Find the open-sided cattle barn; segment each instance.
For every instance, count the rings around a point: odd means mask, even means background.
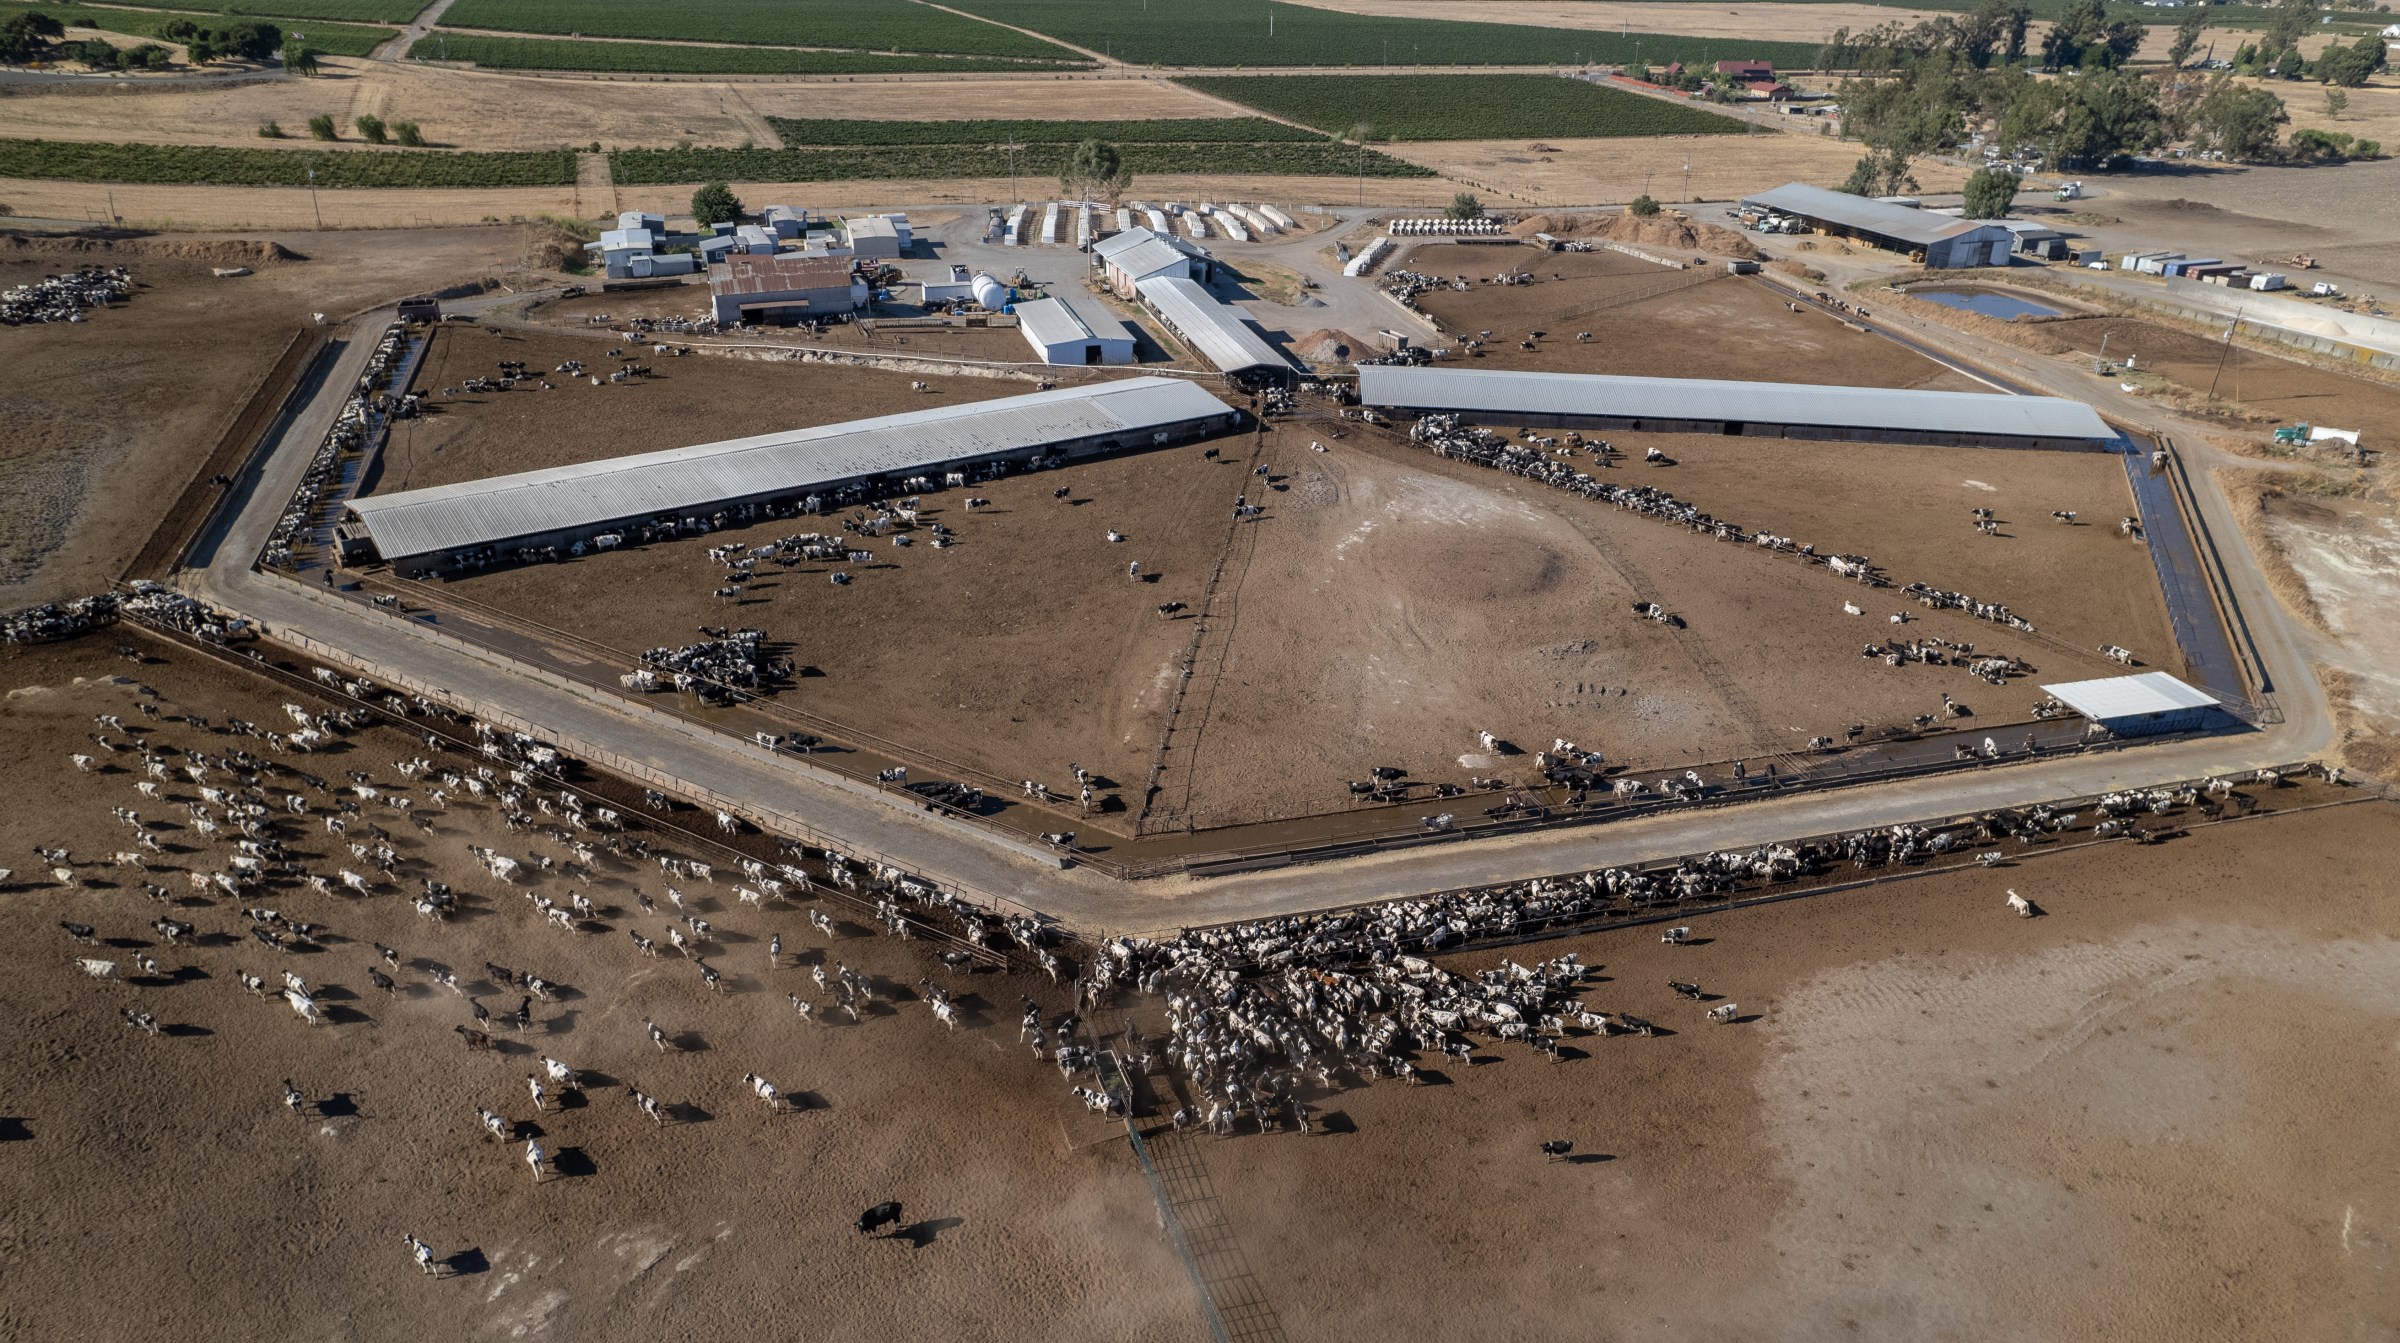
[[[2064,399],[1997,394],[1715,380],[1563,374],[1501,370],[1369,366],[1359,369],[1362,404],[1402,416],[1441,413],[1508,425],[1910,443],[1929,445],[2110,451],[2120,438],[2088,405]]]
[[[812,494],[832,503],[841,490],[954,471],[998,474],[1042,460],[1067,460],[1194,439],[1234,428],[1240,413],[1188,380],[1145,377],[1047,391],[354,499],[340,527],[346,550],[362,558],[371,552],[407,575],[535,558],[641,528],[678,532],[712,529],[720,512],[747,519],[796,511]]]

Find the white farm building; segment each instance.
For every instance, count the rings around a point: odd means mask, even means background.
[[[1035,354],[1044,363],[1056,365],[1121,365],[1135,362],[1135,337],[1122,321],[1107,317],[1096,323],[1061,299],[1048,298],[1015,305],[1014,311],[1019,320],[1021,333]]]
[[[1242,414],[1191,382],[1165,377],[1139,377],[480,479],[351,500],[338,529],[346,555],[379,557],[404,576],[435,575],[583,553],[584,548],[706,532],[725,526],[801,513],[812,497],[827,509],[901,490],[905,480],[957,472],[984,479],[1044,461],[1080,458],[1208,437],[1237,428]]]

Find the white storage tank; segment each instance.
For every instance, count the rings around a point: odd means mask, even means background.
[[[977,273],[973,281],[973,294],[976,302],[988,310],[995,312],[1003,311],[1008,305],[1008,289],[988,273]]]

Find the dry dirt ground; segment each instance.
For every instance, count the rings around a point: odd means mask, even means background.
[[[1860,154],[1857,144],[1811,135],[1762,132],[1744,136],[1432,142],[1384,146],[1384,151],[1474,186],[1505,193],[1492,207],[1522,204],[1553,206],[1624,203],[1646,193],[1662,201],[1731,199],[1795,180],[1832,187],[1847,177]],[[1921,162],[1913,168],[1927,192],[1959,189],[1965,174],[1938,163]],[[1338,193],[1324,198],[1339,205],[1353,202]]]
[[[133,89],[107,94],[79,94],[32,86],[0,96],[0,134],[48,138],[258,146],[257,127],[270,120],[301,136],[311,115],[329,113],[346,134],[359,114],[418,121],[429,141],[442,146],[478,150],[533,150],[600,143],[607,148],[668,147],[687,140],[702,146],[778,145],[768,117],[868,116],[895,120],[1003,118],[1073,119],[1210,117],[1224,115],[1223,105],[1165,81],[1146,79],[964,78],[875,82],[871,110],[828,110],[826,84],[803,81],[667,81],[627,83],[324,57],[319,77],[218,89]],[[348,138],[339,147],[365,149]]]
[[[465,229],[399,241],[391,235],[353,234],[282,238],[307,260],[259,261],[256,244],[140,238],[111,249],[72,250],[70,243],[0,237],[0,288],[85,264],[126,264],[141,287],[131,299],[82,323],[0,328],[0,610],[93,591],[115,580],[201,463],[240,404],[315,310],[341,314],[418,288],[490,272],[519,249],[517,230]],[[210,268],[235,263],[239,252],[257,273],[236,279],[213,279]]]
[[[983,1020],[954,1036],[934,1024],[910,986],[944,969],[922,951],[846,923],[829,942],[791,905],[761,915],[736,905],[726,884],[689,883],[731,991],[712,997],[691,964],[640,957],[624,929],[665,941],[668,914],[656,868],[603,861],[601,873],[500,889],[465,853],[469,843],[568,856],[548,839],[505,832],[483,803],[440,808],[392,769],[417,743],[388,731],[292,762],[343,784],[350,769],[412,794],[435,822],[429,835],[376,808],[406,858],[400,881],[449,880],[468,908],[445,927],[425,924],[396,887],[353,901],[287,889],[250,901],[192,899],[177,865],[222,868],[222,854],[158,854],[179,909],[145,900],[132,869],[96,869],[80,890],[37,880],[30,845],[68,846],[80,864],[126,844],[108,806],[133,806],[163,822],[192,788],[155,803],[135,794],[136,772],[74,774],[65,764],[102,713],[116,713],[164,747],[224,752],[247,741],[172,721],[180,713],[281,724],[287,692],[174,651],[140,668],[115,660],[104,637],[7,656],[0,757],[14,777],[67,777],[0,823],[19,875],[1,908],[13,954],[0,1001],[15,1026],[0,1053],[10,1090],[0,1127],[0,1266],[13,1285],[0,1304],[0,1335],[16,1338],[380,1338],[400,1319],[450,1338],[637,1338],[706,1320],[785,1318],[848,1337],[1190,1337],[1195,1313],[1141,1178],[1120,1147],[1081,1147],[1106,1133],[1014,1039],[1021,992],[1065,1002],[1044,980],[952,976]],[[478,968],[489,960],[567,986],[522,1036],[493,1021],[499,1050],[470,1054],[451,1027],[471,1024],[468,1001],[430,979],[442,967],[500,1017],[519,1003]],[[819,997],[805,967],[820,958],[878,976],[899,1010],[812,1025],[784,997]],[[330,928],[320,954],[279,956],[250,941],[236,905],[253,902]],[[244,996],[234,975],[304,975],[333,1019],[312,1030],[281,1002]],[[551,929],[519,892],[564,900],[571,886],[599,902],[604,934]],[[523,1079],[546,1054],[587,1072],[585,1085],[536,1113]],[[917,1242],[860,1241],[849,1224],[861,1208],[901,1198]],[[306,817],[287,840],[321,873],[359,864]],[[148,928],[162,912],[197,925],[214,945],[171,949]],[[400,1243],[403,1232],[427,1238],[455,1276],[423,1280]],[[761,1073],[810,1108],[771,1116],[741,1078]],[[121,673],[159,690],[160,719],[137,719],[132,686],[73,682]],[[405,957],[392,998],[369,985],[377,942]],[[656,1128],[627,1099],[628,1082],[674,1106],[676,1122]],[[520,1157],[529,1133],[554,1157],[556,1174],[537,1187]],[[84,979],[70,952],[120,961],[119,983]],[[118,1022],[120,1006],[149,1010],[170,1033],[154,1040]],[[483,1138],[478,1104],[521,1126],[506,1146]],[[110,943],[79,948],[57,921],[91,923]],[[317,1104],[299,1117],[280,1102],[285,1077]],[[653,1019],[681,1046],[662,1054],[645,1036]],[[134,950],[156,957],[165,977],[139,975]],[[656,916],[634,907],[637,885],[661,903]],[[781,967],[768,968],[769,935],[783,938]]]
[[[1327,1135],[1158,1140],[1205,1171],[1247,1292],[1286,1336],[1338,1338],[2261,1340],[2379,1337],[2400,1320],[2391,1280],[2400,1218],[2392,1032],[2400,1021],[2392,852],[2400,813],[2373,803],[2202,829],[2162,848],[2107,847],[1702,918],[1692,947],[1663,949],[1647,927],[1513,951],[1520,960],[1575,950],[1600,973],[1586,1000],[1667,1026],[1657,1038],[1577,1039],[1556,1067],[1509,1046],[1416,1089],[1385,1083],[1320,1099]],[[73,890],[22,869],[6,900],[9,1101],[0,1110],[0,1333],[30,1338],[633,1338],[741,1332],[774,1317],[835,1338],[1204,1338],[1136,1166],[1007,1030],[1021,992],[1060,1009],[1047,983],[974,976],[968,1029],[946,1034],[906,995],[936,968],[923,950],[844,927],[828,946],[792,908],[748,913],[703,886],[730,993],[711,998],[687,964],[641,959],[623,935],[551,930],[465,861],[466,843],[555,851],[546,839],[501,833],[481,803],[434,808],[428,836],[378,808],[415,877],[455,881],[470,910],[443,928],[420,923],[391,889],[363,899],[274,891],[285,915],[326,925],[321,953],[277,957],[247,940],[236,900],[184,901],[202,945],[163,946],[131,869],[89,868]],[[84,863],[125,843],[108,806],[178,814],[134,793],[132,774],[69,772],[97,713],[120,713],[167,749],[236,746],[172,715],[275,721],[289,693],[167,649],[140,668],[115,660],[109,637],[8,655],[0,762],[53,783],[0,820],[10,853],[64,844]],[[468,1003],[431,982],[437,968],[504,1014],[485,960],[536,971],[568,988],[489,1055],[459,1048]],[[875,975],[900,1005],[854,1026],[802,1023],[783,1002],[820,953]],[[235,987],[238,970],[305,975],[333,1019],[318,1028]],[[298,768],[365,771],[388,786],[413,740],[371,732]],[[586,881],[607,925],[662,930],[628,903],[657,874],[608,865]],[[474,1123],[479,1104],[539,1138],[556,1163],[542,1184]],[[546,1054],[585,1070],[584,1086],[536,1113],[521,1079]],[[1746,1024],[1717,1029],[1662,986],[1672,976],[1738,1003]],[[903,1199],[908,1238],[860,1242],[849,1219],[879,1199]],[[771,1117],[740,1079],[760,1071],[811,1108]],[[405,958],[396,997],[367,983],[377,941]],[[626,1100],[627,1082],[669,1101],[676,1122],[655,1129]],[[160,719],[136,719],[133,687],[87,682],[123,673],[157,689]],[[173,866],[217,866],[221,854],[167,853],[148,877],[186,891]],[[312,825],[290,840],[319,871],[342,864]],[[431,1241],[445,1275],[421,1278],[399,1237]],[[2000,903],[2010,886],[2037,898],[2047,917],[2018,921]],[[120,1024],[120,1008],[150,1011],[168,1032],[154,1039]],[[78,975],[75,954],[117,960],[117,983]],[[1544,1163],[1538,1141],[1572,1139],[1578,1162]],[[58,921],[94,924],[103,946],[70,943]],[[682,1046],[661,1054],[643,1036],[654,1019]],[[286,1077],[309,1099],[304,1117],[279,1103]]]
[[[1613,253],[1547,254],[1529,248],[1446,245],[1416,248],[1394,267],[1437,276],[1469,276],[1470,290],[1433,290],[1418,296],[1418,305],[1450,333],[1495,332],[1482,358],[1465,361],[1470,366],[1661,377],[1706,377],[1987,392],[1989,387],[1817,311],[1795,312],[1765,283],[1727,275],[1653,297],[1617,302],[1624,297],[1696,277]],[[1508,269],[1533,274],[1535,282],[1520,286],[1482,283]],[[1533,351],[1520,350],[1517,340],[1535,329],[1547,332]]]
[[[2022,720],[2046,681],[2104,673],[2102,641],[2175,665],[2145,557],[2098,527],[2055,527],[2050,508],[2112,519],[2127,510],[2122,464],[2109,457],[1627,436],[1633,458],[1652,440],[1688,466],[1617,468],[1739,522],[1875,559],[1896,575],[2008,602],[2079,651],[2069,653],[1945,612],[1908,628],[2026,657],[2041,674],[1995,690],[1952,670],[1863,662],[1858,646],[1892,632],[1879,605],[1863,620],[1840,614],[1857,590],[1797,561],[1725,544],[1360,433],[1312,453],[1324,428],[1294,423],[1269,433],[1261,457],[1278,489],[1247,473],[1249,439],[1124,457],[976,487],[994,506],[969,514],[950,493],[929,497],[926,517],[956,530],[955,548],[887,548],[845,588],[812,563],[764,579],[733,607],[711,598],[722,572],[701,551],[829,526],[776,521],[719,535],[474,576],[425,590],[427,600],[467,602],[593,642],[625,659],[714,622],[759,626],[811,670],[782,702],[994,781],[1061,777],[1068,762],[1089,767],[1139,800],[1191,628],[1155,611],[1169,600],[1193,605],[1230,539],[1226,581],[1178,725],[1178,764],[1163,781],[1162,809],[1202,828],[1338,809],[1348,780],[1380,763],[1435,782],[1506,772],[1502,762],[1467,756],[1481,728],[1536,747],[1562,735],[1626,763],[1665,764],[1789,750],[1855,722],[1898,726],[1953,694],[1993,724]],[[379,481],[414,487],[875,412],[928,398],[904,390],[909,376],[824,367],[732,365],[700,356],[661,362],[655,384],[467,398],[404,430]],[[552,362],[579,342],[451,330],[435,354],[435,384],[513,357]],[[943,399],[1005,395],[1010,385],[934,379]],[[1629,613],[1640,600],[1660,600],[1688,621],[1679,633]],[[2001,508],[2003,537],[1973,537],[1969,507]],[[1247,491],[1269,514],[1228,530],[1230,504]]]
[[[2213,386],[2216,398],[2240,405],[2278,422],[2368,429],[2400,422],[2400,386],[2352,377],[2217,340],[2136,318],[2090,317],[2010,324],[2007,337],[2045,353],[2096,355],[2105,337],[2110,362],[2132,357],[2140,371],[2159,376],[2191,392],[2206,395]],[[2263,425],[2249,432],[2262,442],[2271,436]]]
[[[933,377],[846,366],[705,354],[661,357],[645,347],[594,335],[451,325],[439,332],[428,354],[417,386],[430,391],[428,415],[397,424],[367,492],[388,493],[470,479],[1031,392],[1032,381],[984,376]],[[617,365],[609,350],[622,350],[653,372],[648,377],[597,386],[549,371],[550,390],[442,393],[477,375],[497,377],[501,360],[521,360],[537,376],[573,358],[602,373]],[[602,295],[549,306],[614,312],[618,295]],[[914,382],[928,383],[929,391],[912,391]]]

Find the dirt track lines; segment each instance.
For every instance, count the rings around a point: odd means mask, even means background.
[[[1213,627],[1227,569],[1238,555],[1244,571],[1257,543],[1244,520],[1230,515],[1231,501],[1221,501],[1228,512],[1226,537],[1193,615],[1196,627],[1177,674],[1132,829],[1136,837],[1174,827],[1149,824],[1164,786],[1164,777],[1191,684],[1199,675],[1199,663]],[[1216,661],[1189,744],[1183,748],[1185,761],[1196,761],[1200,740],[1231,643],[1242,583],[1240,573],[1235,574],[1227,607],[1223,637],[1215,641]],[[1262,424],[1253,432],[1251,452],[1242,463],[1245,494],[1265,450]],[[1185,765],[1182,800],[1169,817],[1187,816],[1193,782],[1193,765]]]
[[[1684,630],[1668,625],[1669,638],[1691,668],[1732,715],[1753,734],[1749,746],[1775,740],[1773,727],[1736,683],[1714,660],[1689,647]],[[1644,570],[1609,540],[1604,520],[1579,517],[1574,509],[1552,508],[1548,509],[1585,539],[1594,553],[1624,581],[1630,591],[1652,601],[1657,591]]]

